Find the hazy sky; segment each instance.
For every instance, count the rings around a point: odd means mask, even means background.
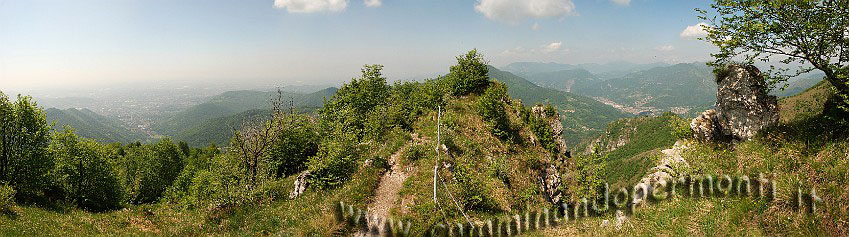
[[[29,90],[43,88],[101,86],[158,81],[202,81],[266,85],[339,83],[357,75],[362,64],[383,64],[390,80],[430,77],[445,73],[455,56],[473,48],[478,48],[493,65],[501,66],[518,61],[573,63],[602,63],[621,60],[640,63],[706,61],[713,49],[706,43],[693,39],[701,33],[694,8],[708,8],[708,1],[678,0],[313,0],[105,0],[100,1],[38,0],[0,0],[0,90]]]

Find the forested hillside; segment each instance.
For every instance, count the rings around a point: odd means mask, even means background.
[[[63,110],[54,108],[50,108],[46,110],[47,121],[55,121],[53,128],[57,130],[61,130],[65,126],[73,127],[81,137],[93,139],[99,142],[108,143],[118,142],[122,143],[126,143],[138,141],[146,141],[151,140],[149,136],[140,132],[126,128],[122,121],[100,115],[88,109],[77,109],[71,108]]]
[[[232,132],[231,127],[239,127],[244,119],[270,116],[269,108],[271,99],[277,96],[277,92],[253,91],[244,90],[226,92],[210,99],[206,102],[189,108],[178,113],[164,118],[154,125],[154,129],[160,133],[187,142],[193,146],[207,146],[211,143],[224,144],[228,141]],[[325,99],[330,97],[336,92],[336,88],[331,87],[307,94],[284,92],[279,96],[291,101],[299,112],[311,112],[323,105]],[[263,116],[263,111],[267,112]]]
[[[538,86],[527,80],[511,73],[499,70],[493,67],[489,67],[489,74],[490,78],[507,84],[509,95],[514,98],[520,99],[527,105],[531,105],[539,103],[550,104],[560,111],[561,120],[564,130],[564,136],[568,144],[575,145],[581,140],[591,136],[595,136],[602,131],[608,122],[628,116],[628,115],[611,106],[602,103],[587,97],[553,89]]]

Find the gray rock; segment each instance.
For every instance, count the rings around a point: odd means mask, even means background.
[[[543,186],[543,191],[548,200],[556,204],[561,203],[563,194],[560,188],[562,184],[561,176],[558,170],[557,165],[551,164],[543,171],[541,175],[540,180]]]
[[[690,126],[696,140],[703,142],[711,142],[715,141],[721,136],[721,132],[716,119],[716,111],[713,109],[704,112],[700,115],[691,121]]]
[[[717,86],[716,119],[722,135],[727,136],[738,141],[746,140],[752,137],[760,130],[777,124],[779,120],[777,97],[768,94],[768,88],[761,73],[755,66],[729,65],[726,69],[724,75],[717,77]]]
[[[301,195],[306,189],[308,185],[308,179],[310,175],[310,171],[303,171],[303,172],[299,174],[294,183],[294,187],[293,191],[289,194],[289,199],[293,199]]]
[[[633,205],[641,205],[645,203],[648,197],[652,192],[652,185],[656,183],[664,183],[669,184],[673,179],[682,175],[683,171],[689,168],[688,162],[681,156],[681,152],[689,147],[685,141],[677,141],[672,148],[661,151],[663,155],[658,165],[650,169],[649,174],[643,177],[637,185],[645,185],[646,188],[645,193],[640,194],[634,193]]]

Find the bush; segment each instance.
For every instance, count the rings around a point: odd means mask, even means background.
[[[312,120],[306,115],[295,114],[291,114],[277,119],[276,123],[282,123],[279,130],[275,134],[274,140],[268,152],[269,161],[269,168],[273,176],[278,178],[295,174],[307,168],[306,165],[308,158],[315,155],[318,151],[319,135],[316,127]]]
[[[464,209],[471,210],[492,210],[497,209],[497,205],[493,199],[491,199],[490,190],[484,181],[473,172],[473,168],[471,165],[463,163],[457,163],[453,175],[459,186],[458,192],[464,206]]]
[[[390,88],[382,74],[383,65],[366,65],[362,70],[362,75],[359,79],[355,78],[349,83],[343,85],[319,111],[320,119],[323,128],[331,127],[335,124],[341,124],[345,126],[339,127],[347,132],[351,132],[357,135],[358,139],[363,137],[363,133],[366,120],[366,115],[377,107],[385,105],[390,92]]]
[[[583,198],[591,199],[596,196],[597,188],[604,184],[603,175],[605,173],[607,156],[601,154],[597,151],[592,154],[586,155],[577,155],[575,161],[575,167],[578,175],[574,175],[577,187],[574,188],[573,196],[578,199]]]
[[[417,144],[409,147],[407,149],[404,153],[403,158],[407,161],[414,162],[423,157],[427,156],[427,155],[429,151],[432,147],[428,146],[424,144]]]
[[[554,139],[554,133],[548,121],[542,118],[532,115],[528,115],[527,123],[528,123],[530,129],[536,137],[540,145],[547,150],[552,153],[557,153],[557,144]]]
[[[448,76],[451,86],[450,93],[456,96],[462,96],[474,93],[480,93],[487,87],[489,82],[487,62],[484,60],[482,55],[478,53],[475,48],[467,53],[457,57],[457,64],[450,67],[450,72]]]
[[[494,82],[492,86],[488,87],[483,94],[479,97],[476,105],[476,109],[478,113],[488,125],[494,135],[502,139],[506,139],[510,138],[512,133],[509,120],[507,116],[504,100],[508,98],[506,86],[502,83],[498,82]]]
[[[693,138],[694,135],[690,127],[690,122],[685,119],[680,119],[676,114],[664,114],[664,116],[672,116],[672,121],[669,125],[673,132],[673,136],[679,139],[686,139]]]
[[[356,148],[356,139],[352,134],[336,132],[332,135],[327,137],[321,145],[318,153],[309,160],[308,166],[311,173],[310,178],[310,184],[320,188],[326,188],[336,186],[345,182],[352,174],[356,169],[356,160],[359,153]]]
[[[5,184],[0,184],[0,212],[9,212],[14,204],[14,199],[16,191],[15,190],[11,185]]]
[[[99,144],[93,141],[85,139],[79,139],[69,128],[64,132],[54,134],[53,141],[49,147],[50,153],[56,160],[56,165],[54,173],[68,200],[84,209],[95,211],[101,211],[119,208],[124,194],[112,167],[108,163],[103,147]]]

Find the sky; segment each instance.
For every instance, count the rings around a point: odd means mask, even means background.
[[[709,2],[697,0],[346,0],[19,0],[0,0],[0,90],[26,90],[109,86],[125,84],[141,85],[159,82],[190,82],[244,84],[264,86],[334,84],[355,78],[364,64],[382,64],[389,80],[420,79],[445,74],[457,56],[473,48],[478,49],[491,64],[497,67],[520,61],[568,63],[572,64],[626,61],[635,63],[708,61],[715,48],[695,38],[703,35],[695,8],[709,9]]]

